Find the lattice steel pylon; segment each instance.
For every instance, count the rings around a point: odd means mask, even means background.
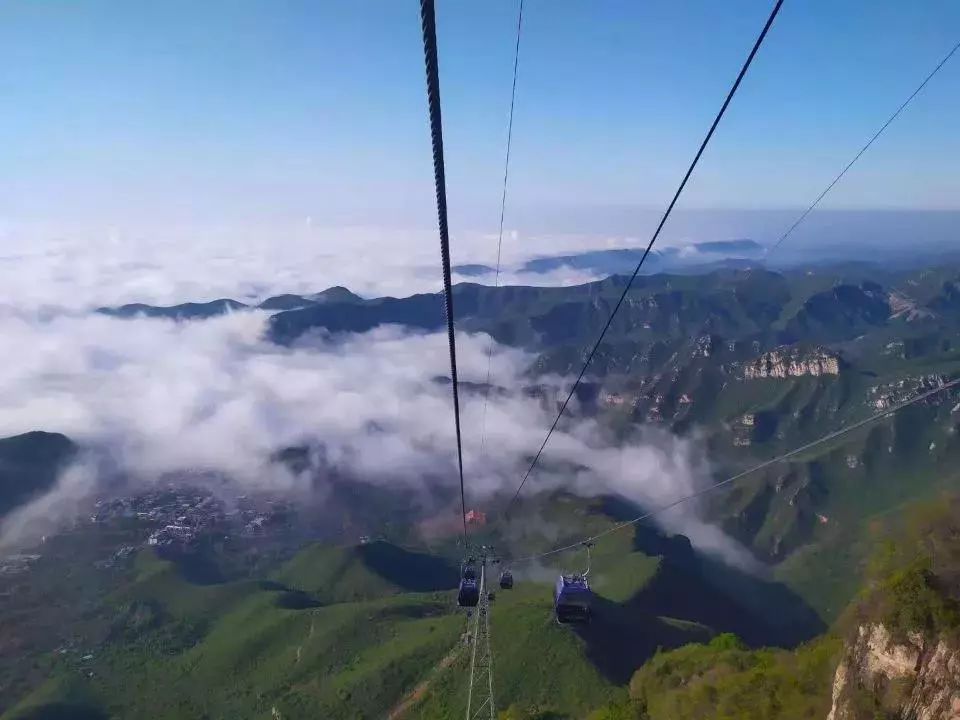
[[[486,570],[487,558],[484,557],[481,564],[480,585],[480,597],[473,624],[470,672],[465,720],[474,720],[478,718],[485,718],[489,720],[496,720],[496,712],[493,689],[493,656],[490,643],[490,624],[489,601],[486,585]]]

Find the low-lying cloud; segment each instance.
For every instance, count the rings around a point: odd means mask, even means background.
[[[446,339],[444,334],[413,334],[400,327],[382,327],[364,334],[308,337],[292,348],[281,348],[263,338],[268,314],[252,310],[192,323],[142,318],[123,320],[93,313],[41,317],[30,312],[0,312],[0,332],[14,352],[0,368],[0,437],[38,429],[61,432],[86,447],[106,452],[120,474],[147,484],[177,472],[210,472],[224,475],[241,490],[309,491],[311,479],[270,460],[279,448],[308,445],[319,449],[324,472],[426,493],[430,483],[453,487],[457,480]],[[611,492],[647,506],[666,502],[709,481],[710,469],[697,441],[649,430],[626,442],[613,442],[593,419],[566,421],[551,439],[542,467],[528,482],[525,494],[562,487],[587,496]],[[492,391],[485,410],[482,391],[465,386],[462,401],[468,504],[484,504],[496,493],[514,490],[531,453],[543,439],[565,385],[562,377],[530,377],[534,356],[517,349],[494,345],[491,360]],[[80,496],[96,493],[98,474],[88,467],[72,470],[51,494],[5,522],[1,540],[22,536],[25,518],[66,514]],[[461,381],[481,384],[486,378],[489,336],[461,334],[458,341]],[[706,532],[687,512],[668,522],[676,529],[693,529],[707,540]],[[539,396],[522,390],[535,384],[544,390]],[[480,426],[486,427],[482,451]],[[713,536],[706,545],[723,544]]]

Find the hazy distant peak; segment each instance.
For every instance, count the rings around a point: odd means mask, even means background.
[[[721,253],[725,252],[736,253],[748,252],[749,253],[758,252],[764,248],[761,244],[751,239],[733,239],[729,240],[708,241],[691,244],[691,247],[703,252]]]
[[[348,288],[341,286],[334,286],[308,297],[314,302],[361,302],[362,298],[351,292]]]
[[[465,264],[453,266],[452,271],[457,274],[467,277],[475,277],[493,273],[495,272],[495,268],[482,264],[472,263],[474,264]]]
[[[141,316],[170,318],[179,320],[188,319],[201,319],[224,314],[228,312],[249,308],[246,304],[229,298],[223,298],[203,303],[188,302],[172,306],[156,306],[140,303],[127,304],[117,307],[99,307],[96,312],[116,317],[127,318]]]

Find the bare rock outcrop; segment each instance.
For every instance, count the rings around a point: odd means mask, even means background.
[[[745,379],[766,378],[781,378],[805,376],[839,375],[840,365],[838,356],[822,348],[804,350],[795,347],[783,346],[765,353],[753,361],[746,364],[744,368]]]
[[[835,673],[832,695],[832,706],[826,720],[858,720],[864,716],[863,698],[870,698],[870,705],[879,705],[888,716],[909,720],[960,720],[960,651],[941,639],[930,641],[918,633],[911,633],[904,639],[895,639],[882,623],[860,625],[856,639],[848,644]]]

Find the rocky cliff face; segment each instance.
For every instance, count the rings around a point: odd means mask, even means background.
[[[930,641],[918,633],[911,633],[906,640],[896,641],[882,623],[860,625],[855,640],[848,644],[835,673],[831,709],[826,720],[857,720],[861,718],[882,716],[907,720],[960,720],[960,650],[951,647],[942,639]]]
[[[764,378],[783,378],[810,375],[815,376],[839,374],[839,358],[822,348],[804,351],[797,348],[780,347],[763,354],[755,360],[747,364],[744,369],[745,379]]]

